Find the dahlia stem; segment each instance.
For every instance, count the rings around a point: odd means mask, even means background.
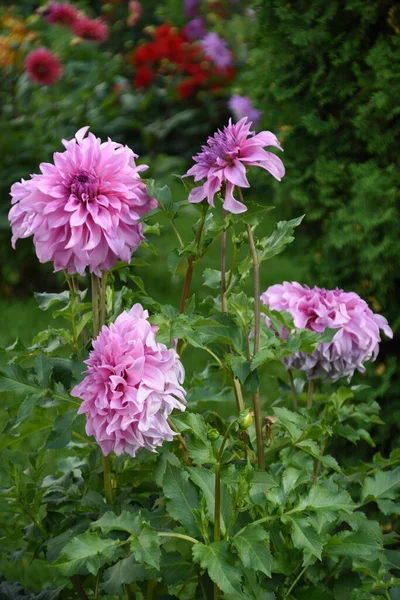
[[[78,575],[74,575],[70,577],[70,578],[76,593],[81,600],[89,600],[88,597],[85,592],[81,582],[81,577]]]
[[[106,314],[105,295],[107,272],[103,272],[102,282],[94,273],[91,274],[92,290],[93,323],[93,336],[94,340],[98,336],[100,329],[104,323]],[[102,464],[104,483],[104,491],[107,504],[112,504],[113,500],[112,487],[112,470],[110,457],[102,455]],[[99,313],[99,299],[101,304]]]
[[[187,299],[190,291],[195,261],[195,257],[191,256],[188,259],[188,265],[185,278],[184,285],[182,292],[179,311],[181,314],[184,313]],[[194,240],[198,250],[199,249],[201,237],[208,208],[208,204],[206,209],[202,211],[199,226]]]
[[[228,308],[227,309],[226,288],[226,243],[227,233],[225,229],[222,234],[221,243],[221,296],[222,312],[227,312]],[[226,211],[224,210],[223,217],[224,215],[224,222],[226,218]]]
[[[318,481],[319,474],[321,465],[321,460],[318,459],[315,464],[313,480],[313,484],[316,485]],[[320,454],[322,457],[324,454],[325,450],[328,437],[329,436],[325,435],[321,443]]]
[[[312,408],[313,398],[314,385],[313,380],[310,379],[309,382],[308,386],[307,403],[307,408]]]
[[[93,273],[91,273],[92,297],[93,324],[93,339],[97,338],[99,331],[99,280],[97,276]]]
[[[258,353],[260,345],[260,320],[261,316],[260,309],[260,265],[255,244],[252,230],[250,225],[246,223],[246,228],[248,235],[253,262],[254,282],[254,304],[255,316],[254,337],[253,358]],[[265,465],[264,444],[263,435],[262,416],[259,389],[253,395],[253,401],[257,446],[258,467],[265,472]],[[244,202],[241,190],[238,186],[237,188],[239,199]]]
[[[135,600],[136,598],[136,584],[134,583],[130,583],[132,584],[125,584],[124,587],[125,594],[126,598],[126,600]]]
[[[293,375],[291,370],[287,369],[288,376],[293,402],[293,408],[294,412],[298,412],[298,404],[297,395],[294,383]]]
[[[79,295],[79,287],[75,277],[71,275],[71,284],[72,290],[78,297]],[[86,326],[84,326],[81,332],[82,340],[84,346],[87,346],[86,345],[88,341],[88,334]],[[78,317],[82,318],[83,314],[80,312]]]

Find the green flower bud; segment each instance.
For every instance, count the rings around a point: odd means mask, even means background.
[[[211,441],[216,441],[220,436],[218,430],[208,425],[207,432],[207,439]]]
[[[247,409],[243,409],[239,414],[238,421],[239,427],[241,430],[245,430],[251,425],[253,421],[253,417],[251,412]]]

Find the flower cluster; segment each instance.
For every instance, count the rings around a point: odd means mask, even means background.
[[[59,60],[51,51],[43,47],[29,53],[25,61],[25,68],[30,79],[36,83],[49,86],[54,84],[62,77],[63,69]]]
[[[340,289],[326,290],[315,286],[311,289],[296,282],[270,286],[261,296],[262,301],[273,310],[287,311],[293,316],[295,327],[306,328],[322,334],[327,327],[339,330],[330,343],[319,344],[316,350],[311,354],[299,352],[284,359],[286,366],[306,371],[308,379],[324,377],[335,381],[343,376],[350,379],[356,370],[365,372],[364,362],[375,359],[378,355],[381,329],[389,338],[393,336],[392,331],[384,317],[371,311],[366,302],[353,292],[347,293]],[[283,330],[282,335],[288,335]]]
[[[67,27],[72,30],[75,36],[91,42],[103,42],[108,39],[109,34],[107,25],[100,19],[95,19],[87,17],[82,11],[78,11],[73,5],[67,2],[55,2],[51,1],[45,9],[40,11],[41,13],[50,24],[55,24]]]
[[[28,28],[27,21],[20,18],[14,18],[13,13],[8,11],[0,18],[0,27],[1,31],[0,40],[0,67],[3,68],[17,66],[22,57],[22,45],[26,44],[34,40],[37,34]]]
[[[183,33],[179,32],[169,25],[165,24],[157,28],[151,41],[143,44],[138,47],[132,57],[132,61],[136,68],[136,75],[134,81],[135,87],[147,88],[152,84],[156,76],[165,76],[169,83],[172,78],[178,97],[183,99],[193,96],[201,89],[207,89],[215,91],[227,84],[233,78],[234,72],[233,67],[221,68],[216,66],[207,61],[199,45],[188,40]]]
[[[53,261],[55,271],[64,269],[71,273],[84,274],[86,268],[97,274],[112,267],[118,259],[129,262],[133,252],[143,240],[143,226],[138,219],[157,206],[157,202],[148,196],[145,185],[139,178],[139,172],[146,169],[146,165],[136,166],[135,161],[136,155],[127,147],[109,140],[103,143],[91,133],[86,138],[87,126],[77,132],[73,140],[63,141],[66,151],[54,154],[54,164],[44,163],[40,165],[41,173],[33,175],[30,180],[14,184],[11,189],[12,205],[9,215],[13,233],[12,242],[14,247],[17,240],[32,235],[40,263]]]
[[[252,124],[244,118],[234,125],[230,120],[228,126],[208,138],[207,145],[202,146],[202,151],[192,158],[197,163],[187,171],[185,177],[193,175],[195,183],[206,178],[205,183],[191,190],[188,202],[197,203],[207,199],[208,203],[214,207],[214,196],[225,185],[225,195],[223,207],[226,211],[237,214],[244,212],[248,209],[243,203],[236,200],[233,195],[235,186],[248,189],[249,185],[246,175],[246,166],[258,166],[270,172],[278,181],[286,174],[282,161],[274,154],[264,150],[264,146],[273,146],[281,150],[282,149],[275,135],[267,130],[256,134],[251,129]]]
[[[86,431],[88,435],[93,435],[101,447],[103,454],[107,455],[112,451],[119,455],[125,452],[134,457],[141,448],[153,451],[165,441],[172,441],[174,434],[168,423],[168,417],[174,409],[185,411],[186,393],[182,385],[184,378],[184,369],[175,350],[155,341],[156,327],[152,327],[148,321],[148,314],[139,303],[128,312],[123,312],[110,327],[103,326],[99,335],[93,343],[93,348],[86,363],[88,367],[86,376],[81,383],[74,387],[70,394],[84,400],[78,412],[86,415],[87,420]]]

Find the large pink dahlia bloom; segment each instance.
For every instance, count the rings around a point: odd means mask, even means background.
[[[270,286],[261,296],[262,301],[273,310],[287,311],[293,316],[295,327],[306,328],[321,334],[327,327],[339,329],[330,343],[319,344],[312,354],[299,352],[284,359],[286,366],[306,371],[308,379],[325,377],[335,381],[343,376],[350,380],[355,371],[365,372],[364,362],[376,359],[379,351],[380,329],[391,339],[394,335],[385,317],[372,312],[365,301],[353,292],[345,292],[339,289],[327,290],[315,286],[311,289],[296,282]]]
[[[44,163],[40,165],[41,174],[33,174],[29,180],[16,183],[11,187],[12,207],[9,214],[13,234],[12,243],[14,248],[17,240],[32,235],[38,258],[43,263],[53,260],[55,271],[64,269],[71,273],[84,274],[86,268],[100,276],[102,270],[109,270],[119,259],[129,263],[133,252],[143,240],[143,225],[137,221],[158,204],[148,195],[144,184],[139,177],[139,172],[146,169],[146,165],[136,166],[135,161],[136,155],[127,147],[109,140],[103,143],[91,133],[85,138],[88,127],[84,127],[77,132],[73,140],[63,141],[66,151],[54,154],[54,164]]]
[[[250,130],[252,123],[245,117],[234,125],[230,119],[228,125],[222,131],[218,130],[213,136],[208,138],[207,145],[202,146],[202,151],[192,158],[197,163],[187,171],[185,177],[193,175],[195,183],[206,178],[205,183],[192,189],[189,198],[189,202],[197,203],[207,199],[208,203],[214,208],[214,195],[220,191],[225,182],[225,187],[223,208],[229,212],[237,214],[245,212],[247,208],[243,203],[236,200],[233,195],[234,187],[250,188],[246,175],[246,166],[256,166],[267,169],[279,182],[285,173],[284,164],[274,153],[264,150],[264,146],[273,146],[281,150],[282,149],[276,137],[272,132],[264,131],[257,134]]]
[[[184,377],[184,369],[175,350],[156,342],[155,335],[157,329],[148,322],[148,314],[140,304],[135,304],[129,312],[123,312],[110,327],[104,326],[93,344],[93,349],[86,363],[88,367],[86,376],[81,383],[74,387],[71,394],[83,400],[78,414],[87,414],[86,433],[95,437],[105,456],[112,451],[119,455],[125,452],[134,457],[141,447],[153,451],[165,441],[172,441],[174,434],[167,422],[167,418],[175,408],[184,411],[186,402],[186,393],[182,385]]]

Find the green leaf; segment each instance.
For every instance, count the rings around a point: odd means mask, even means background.
[[[161,570],[162,580],[170,586],[180,582],[186,581],[191,572],[193,565],[178,552],[163,552],[161,559]]]
[[[124,510],[120,515],[116,515],[114,512],[108,511],[99,519],[91,523],[91,528],[99,528],[107,534],[114,530],[125,531],[131,534],[136,533],[140,527],[141,520],[139,515],[126,510]]]
[[[76,410],[70,410],[59,415],[55,421],[53,428],[47,440],[45,447],[49,449],[58,449],[66,447],[71,440],[73,427],[78,417]]]
[[[132,555],[118,562],[104,571],[103,582],[102,588],[107,594],[114,595],[119,595],[123,593],[123,585],[139,581],[149,580],[155,576],[155,572],[152,570],[147,570],[145,565],[138,563]]]
[[[203,285],[204,285],[212,289],[219,289],[221,285],[221,271],[209,268],[206,268],[203,273]]]
[[[34,366],[38,381],[42,388],[47,388],[49,384],[49,381],[52,370],[51,364],[48,358],[42,354],[40,354],[35,358]]]
[[[342,512],[352,512],[356,506],[347,491],[336,489],[330,489],[320,486],[313,486],[306,497],[301,499],[293,511],[301,511]]]
[[[252,569],[260,571],[271,578],[272,557],[266,542],[268,538],[266,531],[260,526],[255,526],[249,525],[238,535],[233,538],[232,543],[236,549],[243,564],[246,569]]]
[[[201,567],[206,569],[213,582],[226,594],[234,594],[241,593],[240,583],[241,579],[240,571],[236,566],[232,554],[229,550],[227,541],[219,541],[206,546],[201,543],[194,544],[192,550],[193,556],[195,561],[200,563]]]
[[[303,565],[304,566],[310,561],[310,557],[313,556],[321,560],[321,556],[323,545],[319,536],[315,529],[311,525],[308,519],[297,516],[290,517],[286,516],[281,519],[285,524],[289,524],[291,528],[291,536],[294,547],[302,551],[304,556]]]
[[[145,563],[158,570],[160,565],[160,557],[161,553],[160,548],[160,539],[155,530],[148,523],[143,522],[140,530],[135,534],[130,536],[129,540],[131,549],[138,563]]]
[[[260,262],[271,258],[282,252],[288,244],[295,240],[293,235],[295,227],[299,226],[305,216],[302,216],[289,221],[281,221],[276,224],[275,229],[271,236],[262,240],[263,245],[263,249],[259,256]]]
[[[308,425],[306,419],[297,413],[295,413],[283,407],[274,407],[274,413],[278,419],[278,423],[284,427],[288,432],[293,441],[297,441],[301,437],[303,430],[307,428]]]
[[[361,502],[367,502],[374,499],[381,511],[385,514],[398,513],[399,506],[390,501],[394,500],[398,500],[398,498],[400,487],[400,467],[390,471],[380,471],[373,477],[367,477],[361,491]]]
[[[19,395],[38,394],[43,394],[43,390],[33,382],[26,371],[18,365],[14,364],[3,366],[0,370],[0,392],[13,392]]]
[[[362,531],[353,532],[347,531],[343,531],[329,539],[324,549],[324,554],[331,556],[349,557],[357,560],[362,559],[369,561],[377,559],[381,553],[382,547],[376,540],[367,533]]]
[[[206,501],[207,510],[207,514],[211,522],[214,522],[215,498],[215,473],[202,467],[194,467],[192,468],[188,468],[190,478],[196,486],[200,488]],[[226,531],[226,526],[231,516],[233,508],[232,503],[227,486],[221,480],[221,530],[224,535]]]
[[[86,570],[95,575],[104,564],[114,556],[119,540],[103,539],[96,534],[87,532],[71,539],[63,549],[61,558],[54,564],[64,575],[69,576],[86,572]]]
[[[64,291],[58,294],[54,293],[34,293],[34,296],[38,304],[40,309],[44,311],[48,310],[50,307],[57,303],[62,302],[66,304],[69,302],[70,296],[69,291]]]
[[[195,517],[195,511],[200,509],[200,505],[197,494],[196,488],[190,480],[187,472],[181,468],[178,468],[168,463],[166,467],[163,482],[164,495],[168,498],[167,507],[168,512],[173,519],[183,524],[189,534],[195,536],[199,535],[199,529]]]
[[[318,446],[314,440],[307,439],[296,443],[296,447],[301,449],[321,462],[325,466],[334,470],[339,473],[342,473],[342,471],[336,460],[332,456],[328,455],[321,455]]]
[[[267,492],[274,487],[278,487],[278,483],[268,473],[260,471],[255,471],[252,479],[250,485],[249,496],[253,503],[259,506],[264,506]]]
[[[234,216],[234,220],[235,220],[239,223],[246,223],[252,225],[256,225],[260,224],[265,216],[276,207],[270,206],[260,205],[256,203],[252,202],[247,202],[247,211],[237,216]]]
[[[247,378],[250,374],[252,369],[252,363],[245,358],[237,355],[229,354],[226,359],[228,363],[231,367],[234,374],[239,380],[243,384]]]

